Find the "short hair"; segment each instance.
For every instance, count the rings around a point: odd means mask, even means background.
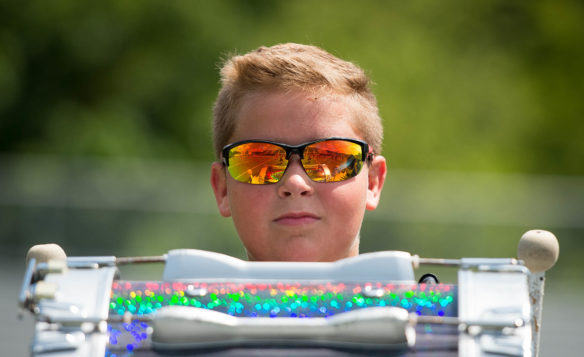
[[[380,154],[383,136],[383,128],[379,114],[376,98],[370,88],[371,81],[362,69],[353,63],[339,59],[321,48],[314,46],[290,43],[262,47],[243,55],[237,55],[227,59],[220,71],[221,77],[221,88],[215,103],[213,113],[213,141],[216,158],[220,159],[222,148],[227,145],[235,130],[236,120],[241,106],[248,95],[266,90],[283,91],[299,90],[304,91],[320,91],[341,95],[347,98],[347,104],[354,117],[354,129],[360,133],[375,153]]]

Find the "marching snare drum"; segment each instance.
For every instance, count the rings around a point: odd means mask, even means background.
[[[537,354],[534,310],[530,297],[531,272],[516,259],[422,259],[403,252],[384,252],[370,253],[329,263],[267,262],[247,262],[220,254],[195,250],[176,250],[159,257],[118,258],[114,257],[75,257],[38,263],[32,258],[28,265],[20,296],[20,306],[31,311],[36,318],[34,339],[31,348],[33,356],[138,356],[195,355],[231,356],[236,355],[304,355],[333,356],[337,355],[456,356],[531,356]],[[452,265],[458,268],[457,284],[416,284],[413,269],[420,264]],[[166,265],[162,279],[149,281],[127,281],[119,279],[117,265],[160,261]]]

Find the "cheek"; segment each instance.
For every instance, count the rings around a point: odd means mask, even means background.
[[[258,226],[259,221],[258,217],[265,216],[265,211],[269,205],[269,193],[267,189],[269,187],[258,187],[251,185],[235,183],[228,188],[229,202],[233,220],[238,230],[243,229],[248,230]]]
[[[329,196],[330,198],[328,205],[329,212],[334,212],[336,217],[339,222],[345,222],[349,224],[355,225],[355,222],[360,227],[365,210],[367,190],[366,181],[361,180],[345,185],[335,189]]]

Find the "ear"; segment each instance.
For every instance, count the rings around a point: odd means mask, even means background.
[[[366,209],[370,210],[374,210],[378,205],[382,189],[385,181],[387,168],[386,165],[386,161],[383,156],[377,155],[373,159],[369,167],[368,174],[368,189],[367,194]]]
[[[216,200],[217,204],[220,214],[224,217],[230,217],[231,215],[229,201],[227,191],[227,181],[226,172],[225,168],[222,163],[218,162],[213,162],[211,169],[211,184]]]

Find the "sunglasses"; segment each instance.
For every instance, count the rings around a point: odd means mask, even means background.
[[[310,179],[316,182],[338,182],[357,176],[366,160],[370,160],[373,155],[367,143],[356,139],[340,138],[335,137],[317,140],[294,146],[269,141],[257,140],[240,141],[225,146],[222,151],[223,162],[232,177],[239,182],[254,184],[266,184],[277,183],[283,176],[289,164],[292,154],[297,154],[304,170]]]

